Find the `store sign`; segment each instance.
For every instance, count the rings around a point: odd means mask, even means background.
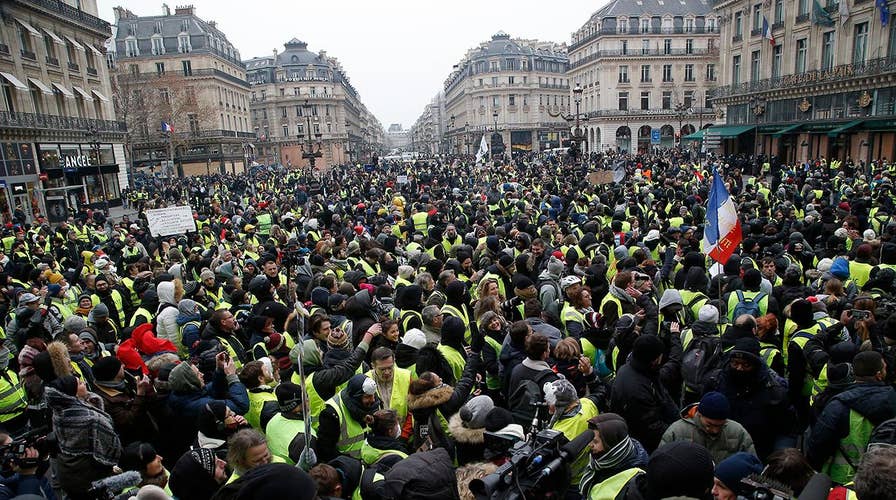
[[[92,166],[91,160],[88,156],[84,155],[80,155],[76,156],[66,156],[62,157],[62,164],[63,168],[72,168]]]

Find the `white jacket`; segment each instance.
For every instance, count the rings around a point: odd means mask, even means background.
[[[162,282],[157,285],[157,293],[159,300],[159,312],[156,319],[156,334],[158,338],[169,340],[177,347],[179,351],[185,350],[181,342],[181,338],[180,329],[177,323],[177,319],[179,314],[175,297],[175,286],[173,282]],[[175,307],[165,307],[166,304],[170,304]]]

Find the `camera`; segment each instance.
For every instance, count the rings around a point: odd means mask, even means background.
[[[35,428],[27,431],[17,436],[11,436],[12,440],[9,444],[0,445],[0,456],[2,456],[3,464],[14,464],[21,468],[29,468],[38,466],[40,462],[48,458],[53,447],[53,440],[48,427],[44,426]],[[38,453],[38,457],[32,458],[26,458],[25,453],[28,448],[32,448],[36,449]]]
[[[851,317],[855,320],[866,320],[870,318],[870,311],[853,309],[851,312]]]
[[[570,473],[568,464],[564,464],[555,474],[549,465],[556,459],[564,458],[562,448],[568,441],[562,433],[555,430],[547,429],[540,431],[528,441],[517,442],[510,450],[510,459],[494,472],[481,479],[471,481],[469,487],[477,500],[496,499],[539,498],[560,498],[569,486]]]

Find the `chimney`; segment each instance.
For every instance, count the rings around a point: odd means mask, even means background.
[[[164,17],[165,16],[170,16],[171,14],[169,6],[165,3],[163,3],[162,8]]]
[[[216,28],[217,24],[216,21],[212,20],[211,20],[209,21],[208,22],[209,26],[213,27],[211,28]]]
[[[327,52],[324,50],[320,50],[319,53],[319,57],[322,62],[327,62]]]
[[[194,7],[191,3],[190,5],[176,6],[175,11],[175,15],[194,15]]]
[[[120,6],[118,6],[113,8],[115,15],[116,24],[120,19],[132,19],[137,18],[132,12],[125,8]]]

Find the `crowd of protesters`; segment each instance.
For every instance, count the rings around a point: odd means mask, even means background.
[[[863,500],[896,498],[896,166],[883,159],[869,164],[824,159],[795,165],[713,157],[701,160],[672,152],[657,154],[596,153],[581,161],[538,154],[486,164],[450,157],[332,167],[322,171],[261,169],[248,174],[150,180],[124,194],[139,215],[115,220],[85,209],[63,224],[9,222],[2,233],[0,287],[0,422],[4,447],[0,499],[23,495],[78,499],[99,498],[93,482],[127,471],[140,472],[130,496],[189,500],[266,498],[474,498],[473,485],[505,465],[541,429],[554,429],[570,441],[587,432],[591,441],[581,454],[567,459],[566,499],[748,498],[766,482],[796,498],[818,476],[831,478],[830,496]],[[713,169],[718,171],[737,207],[743,240],[730,258],[717,264],[701,248]],[[160,237],[144,209],[191,205],[197,231]],[[599,170],[613,171],[614,183],[587,174]]]

